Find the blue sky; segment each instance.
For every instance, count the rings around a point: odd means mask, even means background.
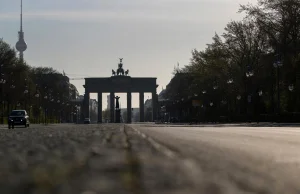
[[[25,42],[26,40],[28,47],[24,54],[25,59],[31,66],[50,66],[60,71],[64,71],[71,77],[103,77],[111,75],[111,69],[116,69],[119,57],[124,58],[124,68],[130,70],[130,75],[140,77],[157,77],[159,86],[158,93],[171,80],[173,68],[178,63],[182,66],[187,65],[191,56],[191,50],[196,48],[200,50],[205,48],[206,44],[211,42],[211,39],[215,32],[221,34],[226,24],[232,20],[240,20],[243,16],[237,13],[240,4],[255,3],[257,0],[132,0],[23,0]],[[19,29],[19,18],[20,0],[0,0],[0,35],[5,41],[14,46],[17,40],[17,33]],[[82,87],[84,80],[72,81],[77,87],[80,93],[84,92]],[[138,96],[136,93],[133,97],[133,106],[138,106]],[[121,94],[121,99],[126,99],[126,95]],[[126,105],[126,101],[122,100],[122,104]]]

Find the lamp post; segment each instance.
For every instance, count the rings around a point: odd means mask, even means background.
[[[251,122],[252,118],[250,117],[253,117],[253,107],[252,98],[253,94],[252,79],[253,75],[254,77],[254,72],[250,65],[248,65],[247,68],[247,72],[245,74],[247,79],[248,79],[246,87],[248,88],[246,88],[247,94],[247,100],[246,111],[246,115],[248,115],[247,118],[248,116],[248,121]],[[252,115],[251,113],[252,111]]]
[[[74,115],[76,116],[76,124],[80,123],[79,122],[79,111],[78,110],[79,106],[75,105],[75,111]]]
[[[277,85],[276,83],[277,87],[277,110],[278,122],[280,118],[280,108],[281,110],[280,101],[280,67],[284,66],[282,65],[284,64],[280,61],[279,56],[280,55],[276,55],[276,59],[277,58],[275,62],[274,61],[273,66],[276,68],[277,72]]]
[[[47,87],[45,87],[45,88],[44,92],[45,90],[44,98],[44,122],[46,126],[47,123],[47,102],[48,98],[47,91]]]
[[[237,95],[236,100],[237,100],[238,108],[238,113],[240,117],[241,115],[241,106],[240,101],[242,97],[241,95]]]
[[[60,102],[62,101],[58,100],[57,101],[58,107],[59,107],[57,111],[58,115],[57,114],[57,119],[58,123],[61,123],[61,115]]]
[[[263,108],[262,103],[263,92],[260,88],[256,94],[255,107],[255,118],[257,123],[259,123],[260,122],[262,118],[261,116],[262,110],[262,106]]]
[[[288,105],[288,109],[290,112],[294,112],[295,108],[294,110],[294,106],[295,104],[293,103],[294,99],[293,97],[294,85],[292,84],[291,83],[288,87],[289,92]]]
[[[217,79],[216,77],[213,85],[213,101],[214,99],[215,103],[213,103],[213,115],[215,124],[218,120],[219,120],[220,116],[218,111],[217,111],[220,105],[218,102],[219,102],[218,93],[219,85],[217,81]]]
[[[290,84],[288,88],[290,92],[293,92],[294,88],[294,85],[292,83],[291,86]]]
[[[227,102],[225,99],[224,104],[225,106],[225,104],[227,105],[228,119],[229,120],[231,120],[232,116],[232,106],[231,108],[232,104],[232,98],[231,100],[230,95],[231,94],[233,89],[232,88],[230,85],[233,85],[234,81],[232,77],[231,79],[231,75],[230,77],[227,81],[228,86],[229,84],[230,89],[230,94],[229,92],[228,90]]]
[[[6,82],[6,80],[4,78],[4,74],[2,72],[3,64],[1,64],[0,67],[0,76],[1,92],[1,124],[4,124],[4,85]]]
[[[66,112],[65,107],[65,102],[63,101],[61,102],[62,108],[60,110],[60,118],[61,122],[66,120],[65,117],[64,113]]]
[[[34,96],[36,97],[37,101],[37,107],[36,105],[37,109],[37,122],[39,122],[40,107],[39,100],[40,95],[38,90],[38,86],[36,83],[36,92]]]
[[[25,79],[25,87],[24,91],[25,103],[24,101],[25,105],[25,110],[27,110],[27,94],[29,93],[27,83],[27,79]]]
[[[8,99],[7,100],[8,105],[7,106],[7,115],[9,115],[10,109],[10,108],[13,109],[12,105],[13,107],[13,101],[11,95],[9,95]],[[14,80],[11,80],[10,83],[10,88],[9,86],[10,90],[10,94],[13,92],[11,91],[14,90],[16,86],[14,84]],[[11,72],[11,76],[13,73],[14,72]]]

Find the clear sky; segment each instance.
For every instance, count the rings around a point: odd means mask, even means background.
[[[23,14],[25,38],[28,48],[24,53],[25,60],[32,66],[50,66],[62,72],[64,70],[70,78],[81,77],[100,77],[111,76],[111,70],[116,69],[120,58],[124,58],[124,68],[129,70],[131,76],[146,77],[156,77],[159,85],[158,92],[167,85],[171,78],[174,67],[178,62],[181,67],[189,63],[192,49],[204,49],[207,43],[211,43],[211,39],[215,32],[222,34],[225,25],[232,20],[240,20],[243,16],[237,12],[240,4],[256,3],[256,0],[23,0]],[[0,37],[13,46],[18,40],[20,0],[0,0]],[[71,81],[83,95],[83,80]],[[133,106],[138,107],[138,93],[133,98]],[[121,99],[126,99],[125,95],[121,95]],[[126,105],[126,100],[120,102]]]

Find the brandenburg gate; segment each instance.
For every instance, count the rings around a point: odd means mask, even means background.
[[[152,93],[152,107],[153,121],[156,120],[157,112],[157,98],[156,89],[158,85],[156,83],[157,78],[151,78],[129,77],[129,70],[124,71],[123,66],[122,59],[121,57],[118,67],[117,71],[112,70],[112,77],[94,78],[85,78],[85,86],[84,84],[85,91],[83,103],[83,110],[84,118],[90,118],[89,101],[90,97],[90,93],[98,93],[98,123],[102,123],[102,93],[110,93],[110,123],[118,122],[119,118],[116,118],[116,114],[121,113],[118,110],[118,96],[117,99],[117,107],[115,107],[115,100],[116,98],[115,93],[127,93],[127,123],[131,123],[132,107],[132,93],[139,93],[140,120],[140,122],[144,122],[144,93]]]

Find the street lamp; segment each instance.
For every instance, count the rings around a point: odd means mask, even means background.
[[[26,87],[24,91],[25,97],[25,111],[27,108],[27,95],[29,92],[27,88],[27,86],[24,87]]]
[[[10,87],[11,89],[15,89],[16,86],[14,84],[13,85],[14,81],[12,81],[12,85]]]
[[[12,108],[13,101],[13,97],[11,95],[11,91],[15,89],[16,87],[14,84],[14,80],[9,80],[10,84],[9,87],[10,89],[8,94],[6,95],[8,95],[7,102],[7,115],[9,114],[10,108],[10,107]],[[12,71],[11,74],[11,78],[13,74],[13,73]]]
[[[273,65],[277,70],[277,110],[278,118],[279,120],[280,112],[280,72],[279,70],[281,66],[282,68],[283,64],[281,60],[279,60],[279,55],[276,55],[276,59],[277,58],[275,62],[274,61]]]
[[[227,104],[227,101],[226,100],[222,100],[221,103],[225,105]]]
[[[283,65],[283,63],[279,60],[278,60],[274,62],[273,65],[275,68],[282,67]]]
[[[228,84],[232,84],[233,83],[233,79],[231,77],[227,82]]]
[[[44,99],[45,100],[44,107],[44,116],[45,126],[47,123],[47,106],[46,105],[48,97],[47,94],[45,94]],[[45,88],[46,90],[46,87]]]
[[[251,71],[246,72],[246,77],[253,77],[254,75],[254,74],[253,70],[249,70]]]
[[[236,98],[238,101],[238,112],[240,115],[241,111],[241,106],[239,101],[240,101],[242,97],[240,96],[242,95],[238,95]]]
[[[4,74],[2,72],[3,64],[1,64],[0,67],[0,76],[1,92],[1,110],[2,108],[1,113],[1,124],[4,124],[4,85],[6,82],[6,80],[4,78]]]
[[[290,84],[288,88],[291,93],[294,89],[294,85],[292,83],[291,86]]]
[[[6,81],[4,78],[4,74],[2,73],[2,69],[4,65],[2,63],[0,66],[0,84],[4,84]]]
[[[37,111],[38,109],[37,113],[38,112],[37,116],[38,124],[39,122],[40,118],[39,120],[40,112],[40,101],[39,103],[40,95],[38,89],[37,83],[36,85],[36,92],[34,96],[36,97],[37,101]]]
[[[23,94],[24,92],[25,101],[24,99],[25,103],[25,111],[27,108],[27,95],[29,92],[27,84],[27,80],[25,77],[25,87],[24,85],[25,88]]]

